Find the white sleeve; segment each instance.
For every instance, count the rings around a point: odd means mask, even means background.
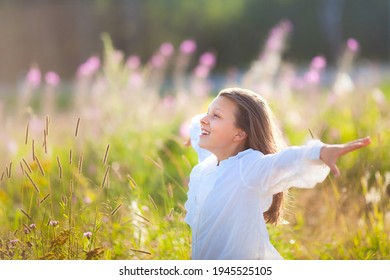
[[[257,189],[260,193],[268,195],[275,194],[292,187],[305,188],[312,188],[318,183],[322,182],[328,175],[330,170],[329,167],[320,160],[320,151],[324,144],[318,140],[311,140],[304,146],[296,146],[287,148],[276,154],[264,155],[256,159],[251,161],[248,165],[244,163],[240,173],[243,181],[249,187]]]
[[[191,122],[190,131],[190,135],[191,145],[197,153],[198,155],[198,162],[202,161],[206,158],[211,155],[211,152],[199,147],[199,137],[201,133],[200,119],[206,114],[198,114],[193,117]]]

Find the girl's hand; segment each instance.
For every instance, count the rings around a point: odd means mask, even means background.
[[[359,139],[343,144],[327,144],[321,149],[320,154],[320,159],[327,165],[328,165],[331,171],[336,177],[340,175],[340,172],[336,164],[338,158],[352,151],[365,147],[371,143],[370,137],[367,137]]]

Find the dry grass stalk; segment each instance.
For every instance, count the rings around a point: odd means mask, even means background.
[[[158,208],[151,195],[149,193],[148,198],[153,205],[153,207],[156,209],[154,210],[158,210]]]
[[[2,181],[4,177],[5,172],[3,170],[2,175],[0,181]]]
[[[30,220],[32,221],[33,220],[31,216],[22,209],[20,209],[23,214]]]
[[[101,186],[101,188],[105,188],[104,187],[106,183],[108,173],[110,169],[110,166],[107,166],[104,176]]]
[[[167,189],[168,195],[170,198],[173,198],[173,191],[172,184],[168,183]]]
[[[81,154],[79,160],[78,169],[78,173],[81,174],[82,170],[83,158],[83,154]]]
[[[314,138],[314,136],[310,128],[308,128],[310,134],[312,138],[313,140]]]
[[[49,126],[50,120],[49,116],[46,116],[45,119],[45,124],[46,126],[45,127],[46,135],[49,135]]]
[[[30,231],[30,227],[28,225],[24,224],[23,225],[25,229],[25,231],[26,229],[28,233]]]
[[[48,135],[46,130],[44,130],[44,138],[43,145],[46,155],[47,153],[47,135]]]
[[[162,164],[154,160],[149,156],[145,157],[150,161],[158,168],[161,170],[163,170],[163,166],[161,165]]]
[[[35,149],[34,138],[32,141],[32,157],[34,161],[35,158]]]
[[[72,149],[70,149],[69,156],[69,164],[72,165]]]
[[[59,176],[61,180],[62,178],[62,168],[59,157],[57,154],[57,161],[59,169]]]
[[[103,160],[103,165],[106,165],[106,161],[107,159],[108,153],[110,146],[110,144],[107,145],[107,146]]]
[[[12,162],[10,162],[9,167],[8,179],[9,178],[11,178],[12,168]]]
[[[25,172],[25,173],[32,184],[37,192],[38,193],[40,193],[40,190],[39,189],[33,180],[27,172]]]
[[[39,201],[39,205],[43,204],[42,203],[46,201],[46,200],[50,195],[50,193],[48,193],[44,198]]]
[[[149,223],[152,224],[150,220],[141,215],[137,213],[135,213],[135,215],[143,219]]]
[[[30,167],[27,162],[26,162],[24,158],[22,158],[22,160],[26,166],[29,172],[32,173],[32,171]]]
[[[74,182],[72,177],[70,180],[69,190],[71,194],[72,192],[73,194],[74,188]],[[72,195],[69,196],[72,197]]]
[[[67,199],[66,195],[62,194],[61,196],[61,200],[65,206],[66,204],[67,206],[67,203],[68,199]]]
[[[115,207],[115,209],[111,212],[111,216],[114,216],[122,206],[122,203],[119,204],[119,205]]]
[[[38,158],[39,157],[35,157],[35,161],[36,161],[42,175],[45,176],[45,173],[43,168]]]
[[[6,175],[9,179],[9,170],[7,165],[6,168]]]
[[[170,213],[168,215],[168,220],[172,220],[174,212],[174,208],[171,208]]]
[[[28,142],[29,128],[29,123],[28,121],[27,125],[25,137],[25,144],[26,146]]]
[[[20,165],[22,173],[22,175],[25,171],[23,167],[23,165],[21,161],[20,160]]]
[[[134,190],[137,186],[137,184],[133,178],[128,174],[127,175],[127,176],[130,181],[130,185]]]
[[[146,251],[133,249],[129,249],[134,252],[139,253],[150,255],[153,255],[151,253]]]
[[[79,126],[80,122],[80,116],[77,121],[75,132],[75,137],[77,137],[78,133]]]

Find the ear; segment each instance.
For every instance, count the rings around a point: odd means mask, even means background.
[[[235,141],[241,141],[246,139],[247,135],[245,131],[241,129],[239,129],[236,133],[233,139]]]

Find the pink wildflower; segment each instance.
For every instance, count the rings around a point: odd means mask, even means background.
[[[88,239],[90,239],[92,236],[92,232],[86,232],[82,235]]]
[[[200,59],[200,64],[211,68],[214,67],[214,66],[216,62],[216,58],[214,54],[210,52],[206,52],[201,55],[199,61]]]
[[[59,84],[60,80],[60,78],[58,74],[54,72],[50,71],[52,72],[47,72],[45,76],[45,79],[46,83],[52,86],[57,86]]]
[[[326,64],[326,59],[322,56],[316,56],[312,59],[311,63],[311,67],[319,70],[325,68]]]
[[[151,63],[152,67],[159,68],[163,66],[164,64],[164,57],[160,54],[155,54],[151,59]]]
[[[15,240],[10,240],[11,245],[13,246],[20,241],[18,240],[20,239],[13,239]]]
[[[37,67],[33,66],[34,67],[31,67],[27,74],[26,79],[27,83],[30,87],[35,88],[39,87],[39,86],[41,82],[41,73],[39,69]]]
[[[347,48],[353,52],[354,52],[358,51],[359,47],[359,45],[358,41],[352,38],[349,38],[347,41]]]
[[[306,82],[307,82],[311,84],[318,84],[320,81],[320,76],[318,71],[314,70],[310,70],[310,71],[306,73],[304,77]]]
[[[58,226],[59,222],[55,220],[50,220],[49,225],[53,227],[54,227]]]
[[[140,66],[141,62],[139,57],[135,55],[131,55],[133,56],[129,56],[126,63],[126,66],[132,70],[136,69]]]
[[[173,48],[172,44],[168,43],[163,43],[160,47],[160,53],[165,56],[170,56],[172,55],[174,51],[174,46]]]
[[[194,72],[196,76],[201,78],[205,78],[209,75],[210,69],[207,67],[203,65],[199,65],[195,68]]]
[[[87,61],[80,65],[77,71],[77,76],[81,77],[82,76],[90,76],[97,72],[100,66],[100,61],[99,57],[95,56],[91,56]]]
[[[184,41],[183,41],[180,46],[180,49],[182,53],[187,54],[191,54],[196,50],[197,46],[195,42],[195,41],[189,39]]]

